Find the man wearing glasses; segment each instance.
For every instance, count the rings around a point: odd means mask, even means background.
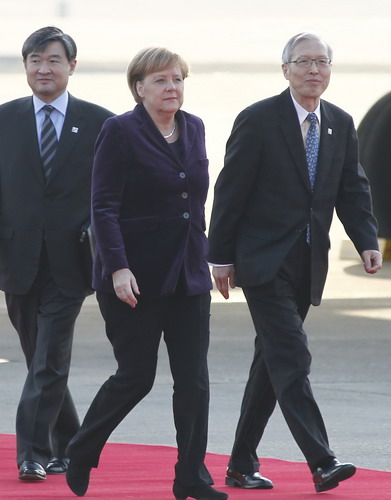
[[[332,489],[355,473],[355,465],[339,462],[330,448],[323,419],[313,395],[308,377],[310,371],[311,359],[303,324],[310,306],[320,304],[328,267],[329,234],[334,208],[362,259],[365,271],[374,274],[382,267],[382,257],[378,250],[377,224],[373,215],[369,185],[358,159],[357,137],[351,116],[332,104],[320,99],[330,81],[332,49],[315,34],[302,33],[291,38],[284,48],[282,70],[290,86],[279,95],[257,102],[240,113],[235,122],[227,146],[224,166],[217,180],[209,236],[209,258],[218,290],[228,300],[230,287],[242,286],[256,330],[255,351],[226,476],[226,485],[251,489],[273,488],[272,482],[259,474],[258,446],[270,416],[278,403],[292,434],[308,463],[316,491],[320,492]]]

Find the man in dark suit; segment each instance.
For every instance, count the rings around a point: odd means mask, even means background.
[[[65,473],[67,466],[64,452],[69,441],[79,428],[79,420],[67,385],[74,325],[85,297],[91,292],[91,286],[86,277],[79,240],[82,226],[90,217],[90,189],[94,144],[102,124],[112,113],[98,106],[72,97],[66,90],[69,76],[73,74],[76,64],[76,45],[72,38],[55,27],[45,27],[31,34],[24,43],[22,53],[28,83],[34,96],[14,100],[0,106],[0,169],[1,201],[0,226],[0,288],[4,291],[10,320],[17,330],[28,367],[28,373],[17,411],[16,424],[18,477],[23,480],[43,480],[47,474]]]
[[[354,465],[339,463],[330,447],[321,414],[313,396],[308,378],[311,359],[303,323],[311,303],[319,306],[327,273],[329,244],[329,232],[334,208],[362,258],[366,272],[375,274],[381,267],[382,257],[378,250],[377,227],[372,211],[369,185],[358,159],[358,144],[352,118],[342,110],[320,98],[329,83],[332,54],[330,47],[316,35],[303,33],[291,38],[284,49],[282,69],[290,87],[281,94],[258,102],[239,113],[228,141],[224,167],[217,180],[209,236],[210,251],[209,257],[217,287],[225,298],[229,297],[229,287],[242,286],[256,330],[255,352],[245,392],[225,484],[243,488],[273,488],[271,481],[260,476],[257,448],[277,401],[293,436],[305,456],[313,476],[316,492],[325,491],[336,487],[340,481],[347,479],[355,473]]]

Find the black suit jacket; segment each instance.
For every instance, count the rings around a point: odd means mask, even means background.
[[[217,264],[234,263],[236,271],[236,284],[243,287],[253,286],[269,282],[276,274],[297,237],[311,224],[311,302],[316,305],[320,303],[328,269],[329,233],[334,208],[360,254],[364,249],[377,249],[377,225],[372,213],[370,188],[358,159],[358,146],[356,133],[351,116],[339,108],[325,101],[321,100],[321,131],[317,175],[313,192],[311,189],[301,129],[290,93],[289,88],[281,94],[256,103],[242,111],[236,119],[227,147],[224,167],[217,180],[209,234],[209,261]]]
[[[66,295],[75,296],[89,292],[90,285],[85,278],[79,240],[81,227],[90,215],[90,194],[94,144],[103,123],[112,113],[101,107],[70,96],[64,123],[54,164],[49,178],[45,182],[40,155],[32,97],[17,99],[0,106],[0,188],[1,192],[0,235],[0,289],[8,293],[23,294],[30,289],[38,270],[42,245],[45,240],[52,275],[57,285]]]

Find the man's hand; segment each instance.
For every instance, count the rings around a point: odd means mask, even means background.
[[[235,269],[233,265],[227,266],[213,266],[212,274],[214,278],[217,288],[226,300],[229,298],[229,288],[234,289],[235,287]]]
[[[113,284],[115,292],[118,298],[128,304],[132,307],[135,308],[138,302],[135,296],[140,294],[137,283],[136,279],[130,270],[126,268],[115,271],[112,274]]]
[[[382,268],[382,255],[379,251],[375,250],[366,250],[362,252],[361,257],[363,261],[365,271],[370,274],[374,274]]]

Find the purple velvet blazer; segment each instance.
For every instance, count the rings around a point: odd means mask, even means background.
[[[132,111],[106,120],[97,141],[93,169],[92,192],[92,220],[97,244],[92,286],[98,291],[113,292],[111,274],[118,269],[129,268],[135,276],[142,296],[157,297],[169,295],[175,292],[179,284],[185,295],[195,295],[209,291],[212,287],[209,268],[206,260],[207,246],[204,206],[209,183],[208,164],[205,148],[205,133],[202,121],[197,117],[182,111],[177,111],[176,118],[180,133],[177,151],[166,142],[143,106],[139,104]]]

